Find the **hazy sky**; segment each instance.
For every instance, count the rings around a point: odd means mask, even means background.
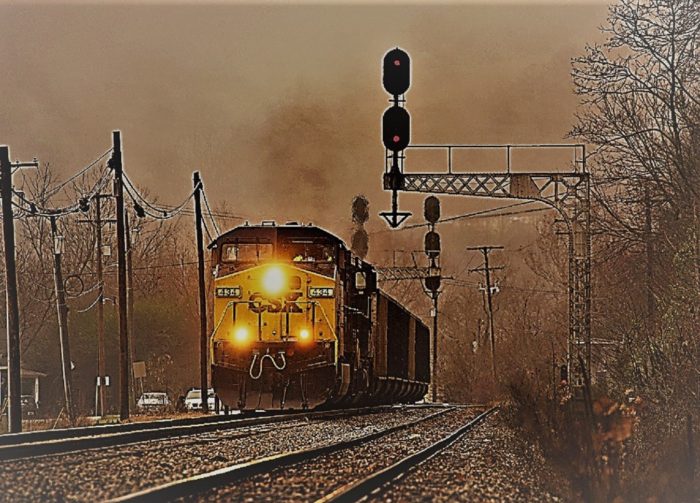
[[[421,5],[318,5],[290,6],[279,3],[186,5],[156,1],[145,5],[62,5],[0,4],[0,60],[3,64],[0,107],[0,143],[10,145],[13,158],[48,160],[63,179],[109,148],[112,129],[122,129],[126,172],[166,203],[178,203],[191,189],[191,171],[200,169],[211,202],[253,219],[312,220],[348,237],[351,197],[364,192],[370,199],[375,229],[381,228],[375,212],[388,208],[389,196],[380,189],[383,158],[379,126],[388,97],[380,86],[380,62],[385,51],[399,45],[412,55],[413,84],[407,95],[414,143],[561,142],[570,127],[577,102],[569,76],[571,58],[582,53],[586,43],[601,40],[597,29],[605,20],[607,5],[596,2],[483,4],[446,2]],[[452,200],[444,204],[445,213],[458,213],[484,203]],[[420,215],[421,195],[404,195],[402,205]]]

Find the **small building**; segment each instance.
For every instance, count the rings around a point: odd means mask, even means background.
[[[38,408],[40,401],[40,379],[46,377],[46,374],[37,371],[26,369],[21,369],[21,391],[23,406],[26,400],[34,404],[34,408]],[[4,407],[8,394],[8,366],[0,366],[0,405]]]

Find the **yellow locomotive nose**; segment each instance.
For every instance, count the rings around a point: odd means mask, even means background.
[[[276,265],[270,265],[264,273],[262,279],[262,285],[265,292],[270,295],[276,295],[282,292],[286,288],[287,280],[285,273],[281,267]]]

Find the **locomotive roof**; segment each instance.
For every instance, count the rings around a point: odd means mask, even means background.
[[[340,238],[317,226],[292,223],[281,225],[263,223],[259,225],[242,225],[229,230],[218,236],[209,246],[209,249],[220,244],[230,241],[231,238],[264,238],[272,240],[289,237],[300,238],[324,238],[334,243],[344,246],[344,242]]]

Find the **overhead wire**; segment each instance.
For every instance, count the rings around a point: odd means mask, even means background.
[[[211,214],[212,215],[219,219],[230,220],[244,220],[251,218],[227,212],[221,211],[212,211]],[[189,215],[194,215],[194,209],[190,208],[183,208],[182,213]],[[175,206],[164,204],[162,206],[167,209]]]
[[[75,213],[81,211],[81,205],[83,200],[89,201],[95,197],[104,187],[109,180],[109,172],[106,170],[102,177],[96,181],[92,188],[88,193],[83,195],[77,203],[61,208],[47,208],[27,199],[23,193],[13,189],[13,194],[29,207],[27,208],[12,201],[13,205],[19,208],[29,215],[36,217],[59,217]]]
[[[201,220],[202,224],[203,227],[209,239],[209,242],[213,242],[214,240],[214,238],[212,236],[206,223],[206,220],[202,218]]]
[[[201,181],[193,190],[180,204],[171,209],[159,207],[149,201],[138,191],[133,183],[124,172],[123,178],[125,182],[124,187],[134,203],[140,206],[144,211],[144,213],[152,218],[160,220],[166,220],[175,217],[185,209],[185,205],[191,200],[195,193],[201,187]],[[146,207],[141,206],[142,202]],[[162,215],[155,213],[154,212],[162,213]],[[151,211],[147,210],[149,207]]]
[[[508,216],[528,213],[548,211],[552,208],[537,208],[491,214],[506,209],[532,204],[539,201],[532,201],[525,201],[484,210],[480,210],[444,218],[437,221],[437,223],[448,223],[459,220],[473,218]],[[372,232],[369,234],[375,234],[387,232],[394,232],[404,230],[414,229],[424,227],[428,227],[433,224],[427,223],[414,224],[408,225],[398,229],[388,229]]]
[[[203,185],[201,191],[203,198],[204,202],[210,219],[211,219],[214,231],[216,232],[217,236],[221,234],[221,232],[220,228],[217,223],[212,214],[212,211],[207,198],[206,193],[203,187]]]
[[[520,291],[538,293],[546,293],[558,295],[565,295],[569,294],[566,291],[556,290],[539,289],[533,288],[520,287],[513,285],[499,285],[499,288],[516,290]],[[477,287],[481,286],[481,285],[463,280],[454,278],[450,279],[445,279],[445,282],[449,282],[458,286]]]
[[[82,176],[83,175],[100,161],[107,155],[113,151],[112,146],[110,148],[78,172],[70,177],[66,180],[50,190],[44,196],[47,200],[51,197],[57,193],[63,188],[74,180]]]
[[[94,301],[87,307],[83,309],[77,309],[76,311],[79,313],[84,313],[88,311],[94,307],[96,305],[97,305],[103,295],[100,293]]]
[[[531,204],[536,201],[524,201],[521,202],[484,210],[480,210],[459,215],[439,219],[436,223],[447,223],[463,219],[472,218],[482,215],[491,213],[505,209],[517,207]],[[420,224],[414,224],[404,227],[404,229],[409,229],[430,226],[430,223],[422,223]]]

